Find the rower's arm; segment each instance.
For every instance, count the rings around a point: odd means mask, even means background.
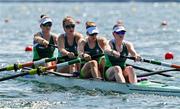
[[[34,33],[34,41],[42,45],[48,46],[49,42],[40,36],[40,33],[36,33],[35,35]]]
[[[58,35],[54,33],[52,33],[53,38],[55,45],[57,45],[58,39]]]
[[[107,48],[106,46],[105,53],[107,54],[115,57],[118,58],[120,57],[120,53],[115,50],[113,50],[113,46],[111,41],[109,41],[108,46]]]
[[[88,54],[84,52],[84,49],[86,42],[85,40],[81,40],[81,41],[78,46],[79,46],[78,49],[79,53],[79,57],[86,60],[87,61],[91,60],[91,56]]]
[[[64,42],[64,38],[63,34],[59,36],[58,39],[58,48],[62,55],[64,56],[68,54],[69,53],[65,48]]]
[[[98,39],[99,44],[102,49],[103,49],[105,53],[109,53],[111,50],[111,48],[109,44],[107,43],[110,42],[106,39],[101,37],[101,38]]]
[[[85,44],[86,43],[85,39],[81,39],[81,40],[78,44],[78,53],[80,58],[82,58],[83,57]]]
[[[127,47],[128,50],[131,55],[131,56],[135,57],[136,60],[139,60],[140,58],[140,56],[136,51],[132,43],[130,42],[128,42],[126,43]]]
[[[82,34],[77,32],[76,35],[76,42],[77,44],[81,43],[81,42],[83,39],[83,35]]]

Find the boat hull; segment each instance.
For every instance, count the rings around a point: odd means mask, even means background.
[[[179,87],[164,85],[166,84],[152,82],[148,81],[142,81],[138,83],[134,84],[120,83],[104,81],[95,80],[91,80],[68,77],[64,77],[56,76],[52,74],[47,74],[49,75],[37,75],[27,76],[20,79],[31,81],[37,81],[41,83],[54,84],[59,85],[65,87],[74,87],[76,86],[87,89],[92,90],[96,89],[106,91],[111,91],[126,94],[136,93],[143,94],[151,94],[167,96],[176,96],[180,97],[180,89]]]

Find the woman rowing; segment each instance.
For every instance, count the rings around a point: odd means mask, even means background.
[[[113,33],[112,33],[115,38],[109,41],[109,44],[112,50],[110,54],[109,52],[110,55],[105,55],[105,78],[110,81],[115,81],[123,83],[129,82],[127,83],[135,83],[137,82],[137,78],[135,73],[134,72],[132,67],[130,66],[126,66],[126,58],[123,58],[123,56],[128,56],[129,52],[131,55],[131,56],[135,57],[136,60],[139,60],[140,58],[139,54],[136,52],[132,43],[124,40],[125,35],[126,31],[123,25],[121,24],[115,24],[113,28]]]
[[[58,48],[61,54],[61,55],[65,56],[67,55],[69,59],[66,59],[67,62],[69,60],[76,57],[75,55],[77,54],[77,47],[78,43],[82,40],[83,36],[81,33],[75,31],[75,21],[72,17],[68,16],[64,18],[62,24],[63,22],[63,28],[65,32],[65,33],[60,35],[58,39]],[[79,70],[78,65],[79,64],[72,64],[74,65],[70,65],[67,69],[67,67],[60,69],[60,72],[72,73],[77,71]]]
[[[102,75],[101,75],[98,63],[101,60],[99,59],[93,59],[93,58],[91,59],[91,56],[98,55],[103,53],[105,49],[108,44],[106,39],[101,37],[98,37],[99,30],[98,29],[95,23],[93,22],[86,22],[86,27],[87,33],[86,31],[87,37],[85,40],[81,41],[80,45],[79,46],[79,50],[80,54],[79,52],[81,58],[85,58],[85,60],[89,60],[91,61],[86,62],[82,67],[80,74],[80,77],[85,78],[93,78],[91,77],[98,79],[102,79]]]
[[[43,58],[52,58],[54,55],[55,48],[52,46],[48,46],[51,45],[56,45],[57,43],[57,35],[51,32],[52,23],[52,19],[49,17],[45,15],[41,15],[40,24],[41,31],[35,34],[34,35],[33,50],[33,61],[35,61],[39,60]],[[49,65],[54,64],[54,62],[50,63],[47,64]]]

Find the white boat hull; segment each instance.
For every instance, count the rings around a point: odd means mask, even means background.
[[[20,79],[31,81],[37,81],[41,83],[55,84],[58,85],[65,87],[73,87],[77,86],[83,88],[91,90],[96,89],[98,89],[106,91],[112,91],[120,93],[128,94],[132,93],[147,94],[153,94],[167,96],[179,96],[180,98],[180,88],[178,87],[165,85],[165,84],[156,83],[148,81],[143,81],[136,84],[118,83],[114,82],[100,81],[83,79],[75,78],[71,78],[56,76],[52,74],[48,74],[50,75],[42,75],[38,76],[38,75],[27,76]]]

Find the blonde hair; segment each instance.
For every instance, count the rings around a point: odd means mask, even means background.
[[[124,27],[124,24],[122,20],[118,20],[117,23],[113,26],[113,30],[115,27],[122,26]]]
[[[118,20],[117,23],[118,24],[122,26],[124,26],[124,22],[122,20]]]
[[[62,21],[63,24],[63,28],[65,26],[65,22],[70,22],[75,23],[74,19],[70,16],[67,16],[63,19],[63,23]]]
[[[87,21],[86,24],[86,29],[90,27],[95,27],[96,25],[96,23],[91,21]]]

